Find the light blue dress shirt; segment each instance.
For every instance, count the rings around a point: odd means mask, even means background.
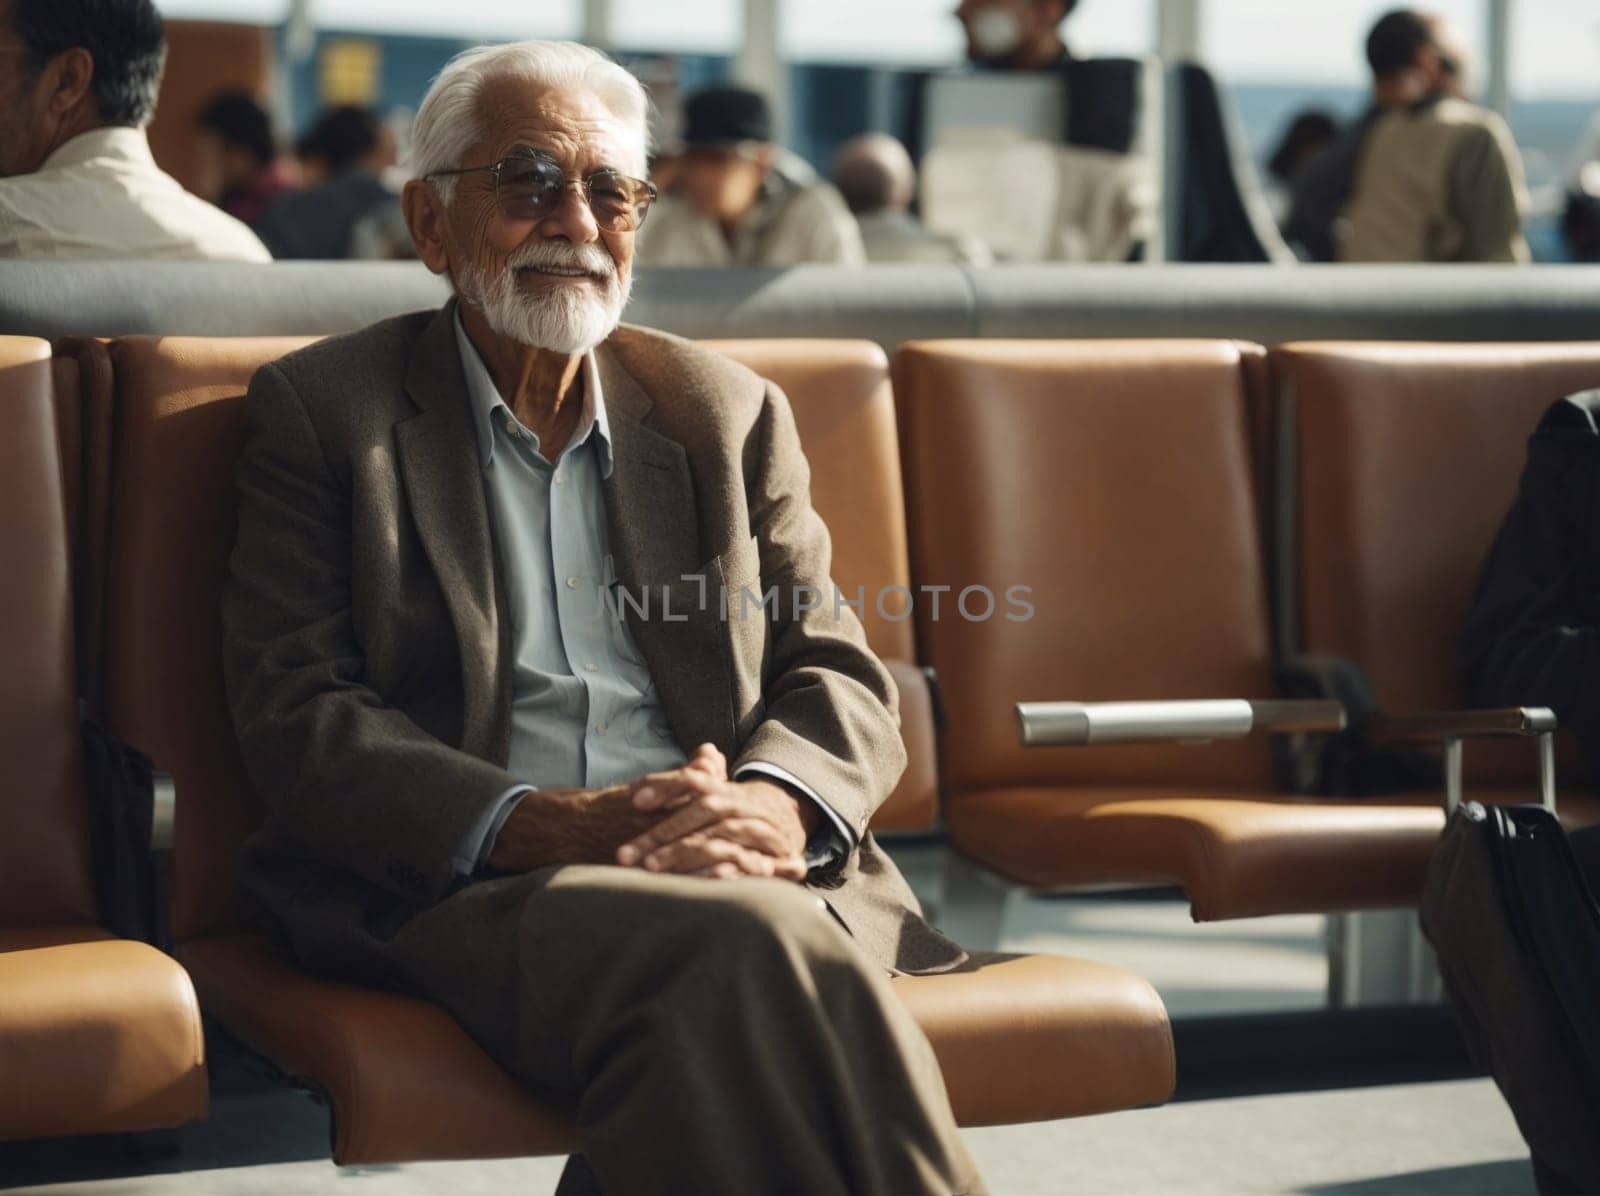
[[[603,395],[592,352],[582,360],[583,407],[571,441],[553,463],[541,455],[538,436],[515,420],[457,314],[455,330],[473,416],[493,543],[501,565],[512,637],[511,722],[508,770],[523,781],[493,802],[459,845],[454,860],[457,874],[466,877],[481,867],[518,798],[536,787],[603,787],[683,766],[688,754],[674,735],[649,670],[616,603],[603,600],[614,577],[602,483],[615,468]],[[808,866],[830,863],[854,843],[848,826],[809,786],[778,766],[751,761],[739,769],[738,778],[761,773],[786,782],[814,800],[826,816],[806,849]]]

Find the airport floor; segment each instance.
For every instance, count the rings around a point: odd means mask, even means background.
[[[995,1196],[1067,1193],[1287,1193],[1344,1196],[1534,1193],[1525,1147],[1496,1088],[1467,1065],[1442,1008],[1327,1013],[1323,919],[1295,916],[1196,927],[1175,895],[1131,893],[1044,899],[1012,897],[1005,920],[1004,947],[1083,955],[1128,967],[1151,978],[1173,1015],[1180,1070],[1178,1095],[1165,1107],[1053,1123],[966,1131],[967,1139]],[[75,1196],[278,1196],[419,1196],[553,1191],[564,1161],[554,1158],[338,1169],[328,1160],[326,1113],[307,1096],[274,1083],[255,1060],[222,1041],[213,1045],[213,1113],[208,1121],[178,1131],[176,1152],[157,1150],[142,1161],[105,1139],[0,1145],[0,1189]],[[943,849],[921,842],[896,846],[895,856],[925,899],[937,899]]]

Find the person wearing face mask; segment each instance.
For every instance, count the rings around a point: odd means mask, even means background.
[[[1466,101],[1467,55],[1453,29],[1438,15],[1415,10],[1396,10],[1380,19],[1368,39],[1367,52],[1374,76],[1373,109],[1362,123],[1363,135],[1354,156],[1349,193],[1331,239],[1338,260],[1351,262],[1527,262],[1531,256],[1522,229],[1527,202],[1522,163],[1511,132],[1500,115]]]
[[[965,31],[968,59],[980,75],[928,75],[921,84],[922,125],[914,139],[925,151],[923,214],[940,232],[983,237],[1000,257],[1016,260],[1122,261],[1136,256],[1155,228],[1154,168],[1144,151],[1140,130],[1145,64],[1129,59],[1083,59],[1072,54],[1060,31],[1078,0],[962,0],[955,12]],[[1001,173],[1032,180],[1027,209],[996,219],[994,213],[953,208],[961,176]],[[1003,114],[1012,110],[1037,113],[1043,108],[1048,114],[1043,127],[1022,128]],[[989,113],[976,119],[971,115],[984,107]]]
[[[806,163],[775,144],[770,106],[762,94],[740,87],[716,86],[691,95],[685,103],[684,151],[676,157],[673,192],[661,197],[639,239],[637,254],[641,265],[685,267],[763,266],[780,267],[810,263],[862,265],[866,259],[856,222],[835,187],[817,178]]]

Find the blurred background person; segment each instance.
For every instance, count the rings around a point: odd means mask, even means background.
[[[384,181],[384,174],[397,160],[394,134],[367,108],[343,105],[324,112],[296,145],[306,188],[283,195],[270,206],[257,230],[278,258],[330,260],[413,256],[398,197]]]
[[[922,84],[923,123],[916,137],[926,151],[922,164],[922,220],[937,231],[983,239],[996,256],[1011,260],[1124,261],[1139,257],[1155,229],[1158,205],[1154,166],[1141,131],[1147,64],[1135,58],[1080,58],[1071,52],[1062,27],[1078,6],[1076,0],[962,0],[954,13],[964,29],[967,59],[978,72],[932,74]],[[1026,192],[997,200],[1013,209],[996,214],[994,195],[980,197],[960,180],[976,177],[1027,179]]]
[[[151,0],[0,0],[0,256],[271,260],[266,248],[246,226],[188,191],[155,164],[144,129],[153,115],[166,54],[164,25]]]
[[[195,153],[200,195],[247,224],[257,224],[276,197],[295,188],[299,175],[293,164],[279,154],[268,112],[252,97],[242,92],[221,93],[211,100],[196,119]]]
[[[922,262],[986,264],[993,259],[986,246],[973,238],[937,233],[926,228],[909,210],[916,191],[916,173],[907,149],[895,138],[883,133],[866,133],[847,140],[836,153],[832,180],[858,223],[868,263]]]
[[[1309,165],[1340,136],[1341,127],[1335,115],[1321,109],[1310,109],[1296,113],[1266,160],[1266,173],[1270,182],[1267,188],[1267,196],[1280,223],[1287,219],[1294,191]]]
[[[862,265],[866,261],[857,224],[837,191],[776,144],[770,107],[762,94],[745,88],[718,86],[699,91],[685,101],[682,154],[676,155],[674,189],[660,198],[638,236],[637,255],[641,266],[788,266],[807,263]]]
[[[1373,78],[1368,105],[1362,115],[1338,134],[1325,150],[1307,163],[1293,186],[1290,212],[1283,224],[1284,235],[1302,259],[1325,262],[1338,260],[1337,227],[1353,188],[1356,172],[1369,133],[1380,116],[1391,110],[1407,108],[1460,87],[1465,52],[1458,46],[1442,50],[1441,36],[1448,42],[1450,31],[1433,15],[1409,10],[1395,10],[1381,17],[1369,31],[1364,52]]]
[[[1522,230],[1528,203],[1520,155],[1508,127],[1498,114],[1464,100],[1468,66],[1463,42],[1437,14],[1410,9],[1393,11],[1379,20],[1368,40],[1367,52],[1376,82],[1374,100],[1379,112],[1371,121],[1358,153],[1350,194],[1334,234],[1339,260],[1358,262],[1527,262],[1531,256]]]
[[[1034,71],[1060,67],[1073,59],[1061,34],[1062,24],[1077,6],[1077,0],[962,0],[955,13],[966,35],[968,60],[976,65],[992,69]]]

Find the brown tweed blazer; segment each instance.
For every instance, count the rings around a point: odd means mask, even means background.
[[[467,395],[448,305],[320,342],[259,370],[246,397],[248,434],[239,472],[239,526],[223,608],[225,670],[231,712],[249,772],[271,815],[247,851],[244,885],[306,966],[382,982],[385,943],[412,914],[453,892],[452,853],[479,815],[518,779],[508,774],[511,642],[475,449]],[[959,964],[965,953],[922,921],[915,897],[865,827],[904,769],[894,682],[872,654],[851,608],[799,612],[780,600],[777,618],[721,616],[717,593],[812,585],[831,595],[829,534],[809,502],[809,472],[784,394],[743,367],[680,338],[623,325],[596,351],[616,459],[604,492],[617,578],[635,599],[622,604],[681,745],[714,742],[734,767],[759,757],[804,778],[862,837],[843,869],[814,886],[872,959],[889,969],[935,972]],[[674,617],[660,618],[664,591]]]

